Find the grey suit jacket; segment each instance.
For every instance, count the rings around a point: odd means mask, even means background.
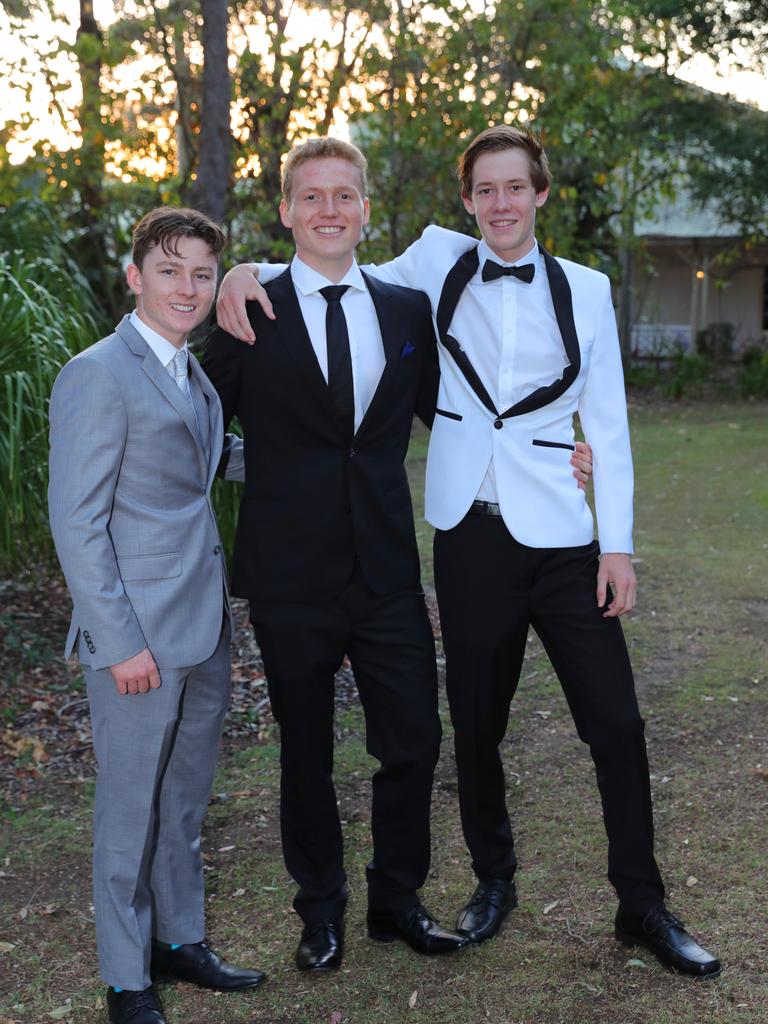
[[[222,415],[218,397],[193,356],[189,361],[190,383],[198,398],[198,416],[209,417],[199,432],[193,406],[126,316],[112,334],[74,357],[58,374],[50,401],[50,463],[49,508],[52,536],[75,605],[64,656],[76,650],[81,661],[95,670],[116,664],[148,647],[160,669],[192,666],[206,660],[217,647],[226,600],[225,562],[209,493],[221,457],[223,441]],[[242,456],[237,451],[226,476],[242,479]]]

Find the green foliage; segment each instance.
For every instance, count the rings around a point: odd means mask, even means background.
[[[751,346],[743,354],[743,369],[740,383],[742,392],[745,396],[759,398],[768,397],[768,348],[764,346]]]
[[[49,214],[41,204],[26,202],[7,210],[0,229],[0,359],[0,566],[4,571],[24,563],[30,556],[44,556],[50,552],[46,499],[47,483],[47,402],[57,371],[71,356],[100,336],[95,305],[89,286],[54,231]]]
[[[707,357],[716,363],[722,363],[728,361],[733,355],[735,336],[735,328],[733,324],[726,322],[715,322],[697,332],[696,339],[696,350],[698,354]]]
[[[708,355],[690,354],[678,347],[672,358],[670,373],[665,382],[664,389],[669,396],[677,399],[709,380],[712,372],[712,360]]]

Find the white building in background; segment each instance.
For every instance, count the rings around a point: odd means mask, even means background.
[[[715,324],[731,324],[733,331],[735,352],[768,342],[768,246],[750,246],[743,238],[737,226],[721,221],[714,202],[702,208],[681,188],[675,200],[662,200],[652,215],[636,224],[635,235],[643,243],[634,254],[632,277],[632,352],[639,356],[661,354],[679,346],[689,352],[694,352],[697,331]]]

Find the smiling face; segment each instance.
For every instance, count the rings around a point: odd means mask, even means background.
[[[283,225],[292,231],[298,256],[302,261],[332,281],[340,280],[352,264],[355,248],[369,219],[369,206],[367,198],[363,195],[360,170],[348,160],[337,157],[319,157],[305,160],[295,167],[289,201],[283,200],[280,204],[280,214]]]
[[[203,239],[195,237],[178,237],[173,244],[176,253],[165,252],[161,244],[155,244],[143,257],[141,269],[133,262],[127,269],[127,281],[136,298],[136,310],[142,321],[177,347],[181,347],[191,331],[207,317],[214,300],[217,276],[217,257]]]
[[[473,166],[471,195],[462,197],[465,207],[475,218],[479,229],[487,244],[503,262],[512,263],[528,253],[533,244],[536,210],[545,203],[549,192],[548,188],[538,193],[532,183],[529,155],[518,147],[483,153],[478,157]]]

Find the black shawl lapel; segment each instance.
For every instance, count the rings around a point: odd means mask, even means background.
[[[557,321],[569,363],[562,377],[549,385],[538,389],[501,414],[500,418],[504,419],[534,411],[554,401],[570,387],[578,375],[581,364],[580,350],[573,315],[572,297],[569,282],[559,263],[545,250],[539,246],[545,265]],[[470,386],[485,407],[495,416],[499,415],[489,395],[458,341],[447,333],[463,290],[477,270],[480,263],[476,246],[462,255],[446,277],[438,306],[437,321],[440,340],[462,371]]]
[[[447,333],[462,293],[479,266],[477,245],[462,255],[446,277],[441,294],[436,317],[440,341],[456,362],[473,391],[482,403],[495,417],[499,415],[480,378],[458,341]]]
[[[501,414],[501,419],[528,413],[549,404],[561,396],[572,384],[578,375],[581,364],[580,350],[574,321],[571,288],[560,263],[539,245],[539,250],[543,256],[555,312],[558,325],[569,362],[562,377],[551,384],[538,389]]]
[[[342,430],[337,412],[308,334],[290,272],[288,268],[268,286],[268,293],[278,315],[277,329],[282,343],[294,359],[310,393],[315,395],[319,403],[341,434]]]

